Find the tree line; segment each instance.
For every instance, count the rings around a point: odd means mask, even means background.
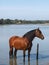
[[[16,20],[8,19],[0,19],[0,23],[1,25],[6,24],[42,24],[49,23],[49,20],[33,20],[35,21],[31,20],[22,20],[14,19]]]

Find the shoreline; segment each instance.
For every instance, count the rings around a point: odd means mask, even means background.
[[[49,25],[49,23],[45,23],[45,24],[0,24],[1,25],[40,25],[44,26],[45,25],[45,26]]]

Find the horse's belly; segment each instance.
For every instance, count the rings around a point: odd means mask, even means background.
[[[28,46],[26,41],[25,43],[24,41],[22,42],[18,41],[14,43],[14,47],[18,50],[26,50]]]

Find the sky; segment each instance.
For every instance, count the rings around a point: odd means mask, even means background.
[[[11,19],[16,19],[29,20],[49,20],[49,0],[0,0],[0,20],[1,18],[8,19],[8,18]]]

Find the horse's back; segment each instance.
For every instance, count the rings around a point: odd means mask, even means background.
[[[12,45],[13,41],[17,38],[19,37],[17,36],[12,36],[9,40],[9,45]]]

